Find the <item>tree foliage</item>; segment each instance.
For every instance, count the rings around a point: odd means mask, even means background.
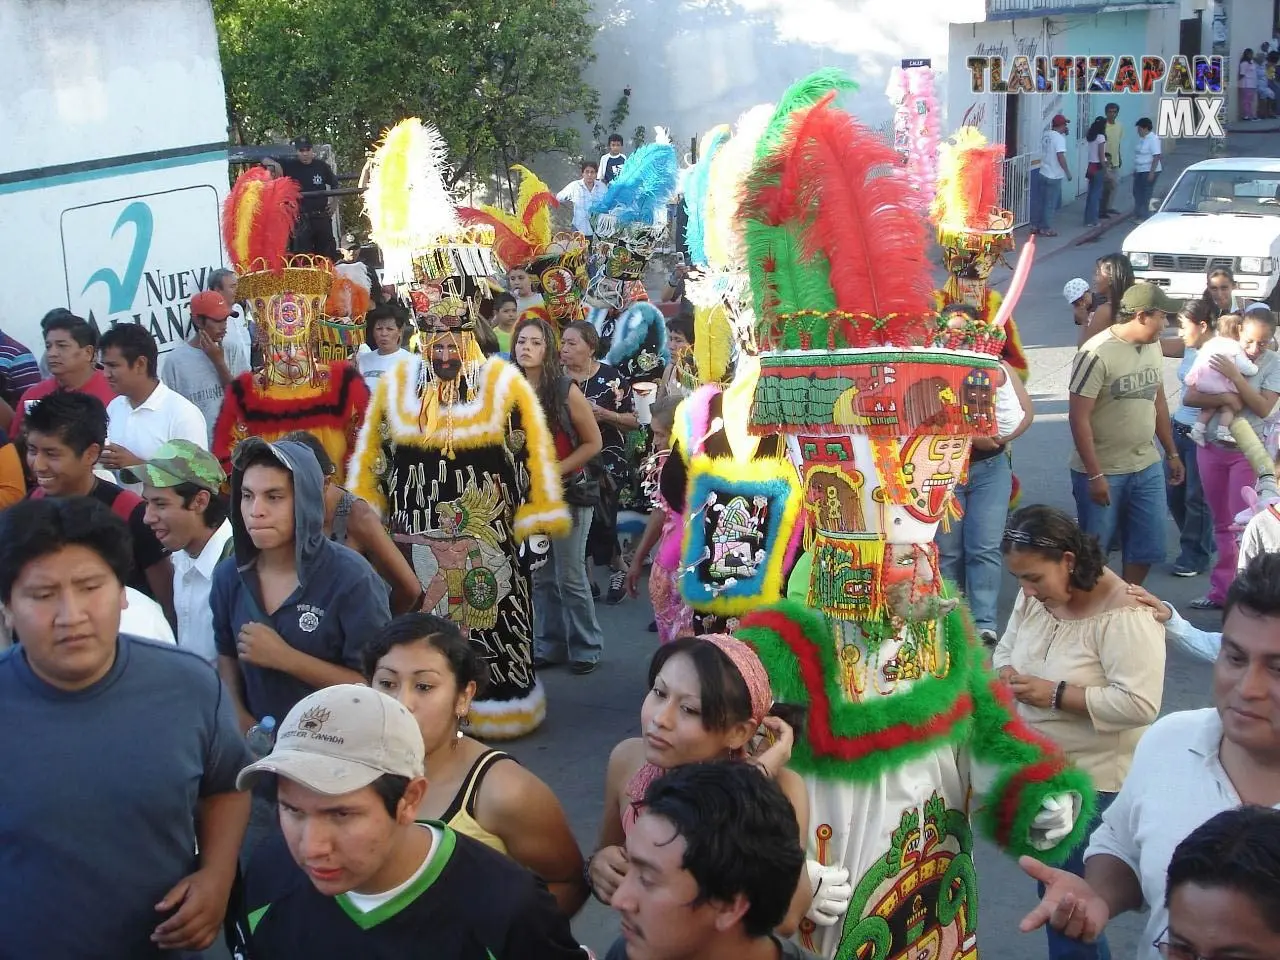
[[[253,143],[305,133],[333,144],[343,167],[356,170],[385,129],[405,117],[418,116],[438,127],[450,147],[454,180],[493,175],[508,165],[547,152],[576,153],[580,146],[571,118],[582,114],[590,124],[598,117],[598,95],[581,77],[594,56],[591,51],[596,28],[588,21],[591,0],[255,0],[213,0],[233,133],[241,142]]]

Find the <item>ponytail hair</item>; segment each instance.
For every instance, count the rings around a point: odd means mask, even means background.
[[[1080,590],[1092,590],[1102,577],[1106,564],[1106,557],[1096,536],[1086,533],[1073,518],[1064,512],[1043,504],[1036,504],[1019,509],[1012,517],[1002,539],[1002,553],[1007,554],[1012,550],[1037,554],[1052,562],[1059,562],[1067,552],[1073,553],[1076,562],[1069,578],[1070,586]]]

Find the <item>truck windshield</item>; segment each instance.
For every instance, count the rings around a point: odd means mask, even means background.
[[[1280,216],[1280,172],[1245,170],[1203,170],[1186,172],[1178,181],[1160,208],[1160,212],[1177,213],[1199,213]]]

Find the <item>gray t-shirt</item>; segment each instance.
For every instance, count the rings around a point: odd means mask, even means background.
[[[193,654],[122,634],[114,664],[104,678],[85,690],[70,693],[50,686],[33,674],[21,645],[0,654],[0,813],[0,903],[3,907],[2,955],[16,957],[77,957],[98,960],[142,960],[171,956],[149,940],[164,917],[154,907],[177,882],[197,868],[195,818],[198,800],[234,790],[236,773],[252,759],[237,726],[232,703],[212,666]]]
[[[222,406],[224,390],[212,361],[199,349],[184,341],[176,344],[163,360],[160,367],[160,379],[167,386],[196,405],[205,417],[211,444],[215,425]],[[238,341],[229,336],[223,340],[224,357],[233,378],[250,369],[249,358]]]
[[[1246,382],[1260,392],[1268,391],[1280,395],[1280,355],[1270,350],[1264,350],[1255,361],[1259,370],[1255,375],[1245,377]],[[1251,410],[1246,408],[1237,415],[1248,421],[1261,439],[1265,435],[1264,419]],[[1207,426],[1207,437],[1212,440],[1218,426],[1218,418],[1216,414]]]

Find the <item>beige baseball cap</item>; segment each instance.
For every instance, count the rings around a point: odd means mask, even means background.
[[[364,788],[385,774],[411,778],[424,777],[424,745],[416,719],[400,702],[365,685],[347,684],[323,688],[303,699],[291,710],[279,728],[272,753],[243,769],[237,777],[237,789],[245,789],[259,774],[274,774],[292,780],[318,793],[334,797]]]

